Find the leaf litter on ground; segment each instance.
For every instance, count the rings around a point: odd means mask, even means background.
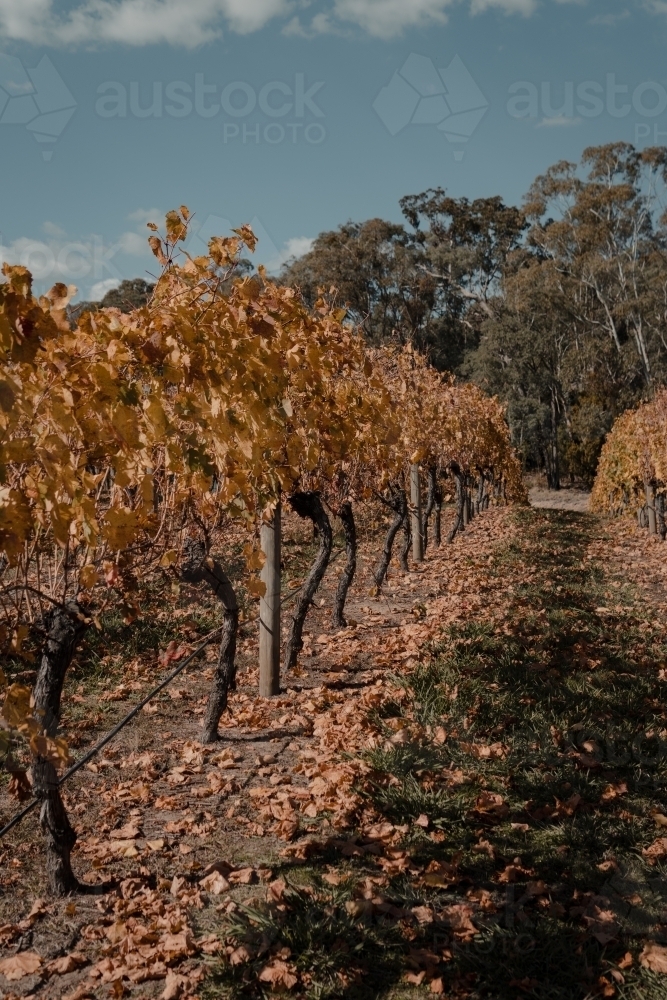
[[[666,635],[662,551],[628,523],[560,512],[495,510],[475,520],[465,535],[405,577],[394,572],[382,596],[369,600],[358,583],[351,614],[358,623],[331,635],[326,629],[326,609],[314,612],[300,667],[280,697],[266,702],[253,694],[255,643],[251,635],[243,641],[246,669],[221,727],[222,745],[199,747],[195,733],[205,697],[205,679],[191,668],[183,678],[181,698],[161,700],[141,733],[141,745],[111,749],[66,795],[81,838],[73,857],[90,883],[116,877],[118,887],[96,899],[40,904],[33,916],[0,925],[0,984],[44,997],[125,995],[188,997],[289,995],[302,998],[406,997],[423,993],[504,998],[666,997],[667,888],[662,869],[667,852],[658,818],[667,812],[664,789]],[[30,911],[30,888],[42,888],[28,860],[41,850],[36,833],[15,838],[3,857],[2,889]],[[74,906],[75,941],[61,931],[67,905]]]

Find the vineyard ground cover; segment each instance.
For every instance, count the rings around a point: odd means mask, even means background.
[[[265,703],[256,698],[256,625],[244,626],[239,659],[239,686],[221,726],[222,742],[202,749],[196,742],[213,663],[195,664],[92,765],[73,779],[65,798],[80,839],[72,859],[78,873],[93,883],[115,878],[118,887],[103,897],[44,902],[42,841],[33,816],[0,847],[0,964],[0,970],[30,969],[22,978],[0,978],[0,995],[46,997],[259,997],[281,992],[314,1000],[385,997],[400,1000],[441,992],[463,998],[566,1000],[600,995],[664,1000],[667,963],[667,858],[664,739],[667,735],[664,551],[631,524],[563,510],[491,510],[407,577],[394,568],[380,597],[368,595],[379,535],[362,546],[359,571],[346,612],[350,627],[333,634],[328,621],[341,561],[333,563],[309,618],[302,660],[279,698]],[[216,610],[205,594],[163,595],[132,640],[121,623],[81,653],[64,699],[69,743],[87,746],[121,716],[155,677],[156,650],[174,638],[189,645],[217,623]],[[309,527],[287,517],[285,601],[305,572],[315,547]],[[1,789],[0,810],[3,820],[17,808]],[[100,702],[102,684],[119,700]]]

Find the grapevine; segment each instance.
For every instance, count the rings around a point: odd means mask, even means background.
[[[235,653],[239,614],[235,591],[215,553],[224,551],[233,520],[247,527],[245,555],[251,593],[261,596],[265,588],[255,576],[265,559],[256,545],[260,527],[283,500],[320,528],[320,552],[297,600],[284,656],[287,670],[297,663],[305,617],[331,557],[330,512],[342,518],[349,558],[340,584],[333,622],[344,625],[344,604],[356,565],[355,504],[381,502],[396,514],[374,582],[381,587],[397,532],[411,525],[406,481],[415,469],[418,492],[426,476],[430,500],[416,529],[426,537],[429,517],[442,501],[442,482],[453,476],[458,502],[453,534],[495,497],[523,503],[525,494],[501,406],[478,389],[437,373],[415,350],[370,350],[344,315],[321,299],[310,312],[295,291],[272,283],[261,268],[255,277],[234,277],[243,247],[253,251],[256,239],[248,226],[209,242],[208,255],[192,258],[182,250],[191,218],[188,209],[167,214],[164,235],[152,224],[149,242],[163,270],[150,303],[128,315],[112,308],[82,315],[71,330],[66,309],[75,289],[58,285],[36,300],[28,270],[4,264],[0,297],[0,643],[6,655],[32,662],[37,634],[39,661],[34,691],[1,675],[4,755],[17,737],[26,737],[33,755],[33,787],[42,804],[41,821],[47,840],[51,886],[58,893],[78,888],[68,860],[75,838],[59,795],[56,772],[70,760],[65,740],[58,734],[61,693],[66,671],[88,627],[100,628],[105,611],[119,607],[127,624],[140,617],[144,588],[157,576],[177,587],[180,581],[210,586],[221,604],[223,623],[217,670],[206,713],[202,740],[213,741],[235,679]]]

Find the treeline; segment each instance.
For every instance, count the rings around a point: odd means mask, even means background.
[[[345,307],[371,344],[414,344],[441,370],[450,370],[505,400],[513,439],[528,470],[544,469],[551,487],[557,488],[565,476],[592,481],[603,440],[619,413],[648,397],[667,379],[667,219],[662,210],[667,177],[667,147],[638,150],[626,143],[585,149],[580,165],[561,161],[535,180],[520,207],[506,206],[500,197],[476,199],[452,198],[441,187],[401,199],[403,224],[376,219],[348,223],[318,236],[310,253],[287,263],[279,280],[298,287],[311,306],[322,290]]]

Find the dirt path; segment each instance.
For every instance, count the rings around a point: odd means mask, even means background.
[[[534,488],[529,491],[529,497],[531,505],[536,508],[581,512],[588,512],[590,507],[590,493],[580,489],[563,489],[556,491]]]

